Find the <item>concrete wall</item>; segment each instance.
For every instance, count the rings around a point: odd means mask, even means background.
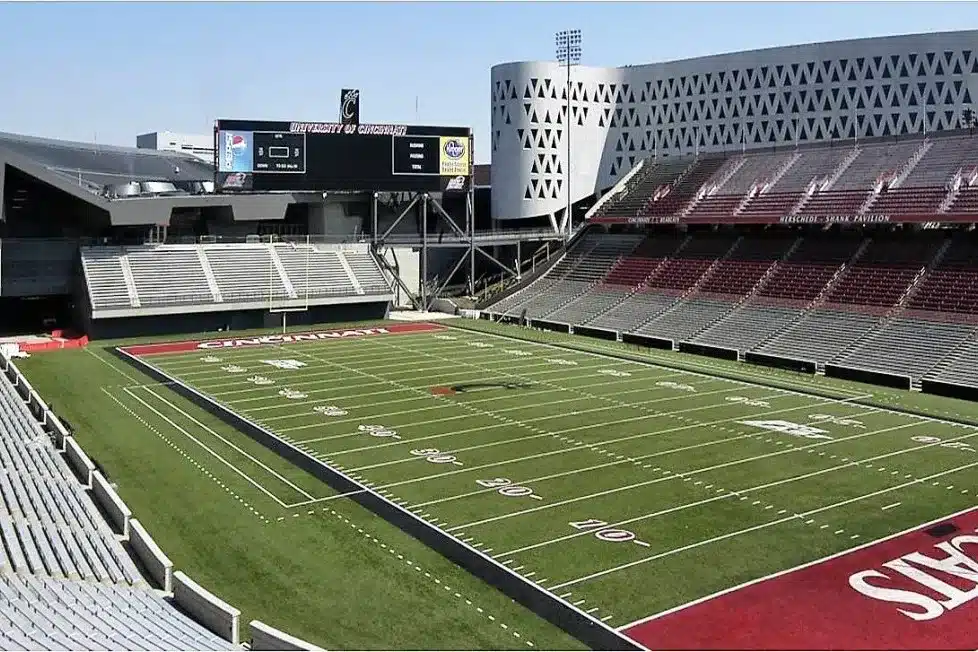
[[[566,69],[553,62],[516,62],[497,65],[491,70],[492,118],[492,217],[497,220],[534,218],[559,211],[566,205],[567,135],[570,123],[571,157],[571,193],[575,202],[613,185],[641,158],[744,148],[756,148],[946,130],[960,127],[963,107],[978,101],[978,31],[959,31],[820,43],[743,52],[678,61],[612,68],[576,66],[571,69],[571,116],[566,118]]]

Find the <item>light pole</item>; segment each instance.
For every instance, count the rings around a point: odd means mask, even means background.
[[[565,129],[567,150],[564,171],[566,198],[566,206],[561,228],[569,237],[572,227],[571,163],[571,131],[573,123],[571,115],[571,66],[580,62],[582,53],[582,38],[580,29],[573,29],[556,32],[556,60],[566,67],[566,114]]]

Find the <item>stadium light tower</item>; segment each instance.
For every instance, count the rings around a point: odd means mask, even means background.
[[[573,121],[571,115],[571,66],[580,63],[582,52],[582,38],[580,29],[573,29],[556,32],[556,60],[566,67],[566,117],[565,122],[566,144],[567,148],[564,169],[564,175],[566,195],[566,205],[565,214],[561,224],[561,231],[569,235],[572,228],[571,161],[571,133]]]

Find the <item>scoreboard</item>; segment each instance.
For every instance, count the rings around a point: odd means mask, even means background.
[[[472,168],[472,134],[470,128],[390,125],[219,120],[215,127],[215,153],[216,187],[219,192],[311,191],[316,192],[346,190],[467,192],[471,186]]]

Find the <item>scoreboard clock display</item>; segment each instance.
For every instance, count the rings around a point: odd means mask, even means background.
[[[215,130],[216,187],[221,191],[311,191],[315,192],[344,190],[407,191],[467,191],[471,186],[472,163],[472,137],[470,128],[391,125],[344,125],[336,123],[273,122],[219,120]]]

